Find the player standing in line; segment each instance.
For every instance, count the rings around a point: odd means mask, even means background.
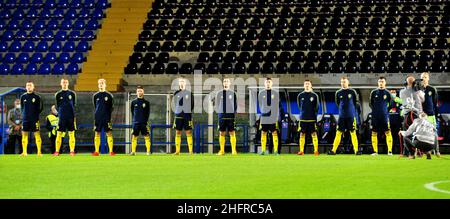
[[[338,90],[335,94],[335,101],[339,109],[339,115],[338,124],[332,150],[327,153],[330,155],[335,155],[338,147],[341,141],[342,134],[347,131],[349,131],[351,136],[351,140],[353,145],[354,153],[357,155],[361,155],[358,152],[358,140],[356,132],[357,129],[356,124],[357,109],[356,108],[357,104],[359,101],[357,92],[353,89],[349,88],[349,78],[345,76],[341,78],[341,85],[342,89]]]
[[[304,155],[304,150],[306,139],[306,134],[310,134],[312,138],[314,149],[314,155],[317,156],[319,155],[318,146],[317,125],[316,127],[317,120],[317,116],[319,107],[319,97],[314,91],[313,93],[312,84],[310,80],[304,80],[304,91],[299,94],[297,98],[297,102],[299,109],[300,113],[299,120],[299,126],[298,130],[300,134],[299,142],[300,150],[297,155]]]
[[[144,135],[146,150],[146,154],[150,156],[150,149],[151,145],[149,132],[150,133],[149,123],[148,121],[150,113],[150,102],[144,99],[144,88],[141,86],[137,86],[136,92],[137,98],[132,101],[130,106],[132,115],[132,126],[133,130],[132,137],[132,150],[130,154],[132,156],[136,155],[136,151],[138,138],[140,133]]]
[[[370,97],[370,101],[369,105],[372,110],[371,131],[372,129],[371,139],[374,152],[372,155],[378,155],[378,133],[382,132],[385,133],[388,150],[388,155],[392,155],[392,150],[393,140],[390,126],[389,115],[389,111],[391,99],[391,94],[386,88],[386,78],[381,76],[378,80],[378,88],[371,91]]]
[[[219,139],[220,149],[218,155],[225,155],[225,140],[226,142],[225,136],[227,129],[230,136],[230,141],[232,149],[232,154],[237,155],[236,145],[235,124],[235,114],[237,110],[237,98],[236,93],[232,90],[230,90],[230,83],[231,85],[230,79],[225,77],[223,80],[223,90],[218,92],[216,96],[216,111],[218,114],[218,129],[220,133]]]
[[[175,91],[173,96],[172,107],[174,110],[174,122],[173,127],[176,131],[175,142],[176,150],[174,155],[179,155],[181,148],[181,139],[182,131],[185,130],[188,146],[189,154],[193,154],[193,143],[192,130],[193,126],[192,113],[194,106],[194,100],[192,92],[186,89],[186,82],[185,78],[181,77],[177,79],[178,81],[179,90]]]
[[[425,96],[424,97],[424,101],[422,104],[423,112],[427,114],[427,117],[428,121],[435,125],[435,127],[437,127],[437,123],[436,119],[439,113],[438,106],[438,94],[437,89],[429,85],[429,81],[430,77],[428,72],[424,72],[421,74],[421,78],[423,82]],[[437,140],[436,142],[435,150],[437,158],[438,157],[440,157],[439,146],[439,144]]]
[[[260,107],[261,111],[260,124],[259,128],[261,131],[261,146],[262,148],[261,155],[269,154],[266,150],[267,140],[267,132],[271,131],[272,135],[273,145],[273,154],[278,155],[278,128],[279,106],[279,94],[276,90],[272,90],[273,82],[271,78],[266,78],[265,83],[265,89],[259,92],[258,97]]]
[[[115,153],[113,151],[113,140],[112,131],[111,114],[113,110],[114,104],[114,96],[110,92],[106,91],[106,79],[98,79],[98,85],[99,91],[93,95],[94,116],[95,120],[94,129],[95,133],[94,140],[95,152],[91,155],[95,156],[99,156],[99,151],[101,139],[100,135],[102,130],[106,131],[107,136],[107,140],[109,149],[109,154],[114,157]]]
[[[43,104],[42,100],[40,96],[34,92],[34,83],[29,80],[26,84],[26,88],[27,92],[21,95],[20,101],[22,108],[22,120],[23,118],[22,127],[22,144],[23,152],[20,156],[27,156],[27,151],[29,132],[34,132],[36,146],[37,148],[37,155],[42,156],[41,150],[42,140],[40,134],[40,129],[39,116],[43,109]]]
[[[59,118],[57,131],[56,146],[54,156],[59,156],[59,151],[61,147],[62,141],[62,137],[64,132],[68,131],[69,135],[69,141],[70,155],[73,156],[75,155],[75,147],[76,139],[75,141],[76,119],[75,112],[76,102],[77,96],[76,98],[76,93],[69,89],[69,81],[64,78],[61,81],[61,90],[56,93],[55,96],[56,103],[56,107],[58,111]]]

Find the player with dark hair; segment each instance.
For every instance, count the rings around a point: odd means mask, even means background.
[[[300,132],[299,144],[300,148],[298,155],[304,155],[304,148],[306,140],[306,134],[310,134],[312,138],[314,149],[314,155],[317,156],[319,155],[318,147],[317,124],[316,126],[317,120],[317,116],[320,103],[319,101],[319,97],[312,89],[312,84],[310,80],[304,80],[304,91],[300,93],[297,97],[297,103],[300,111],[298,131]]]
[[[130,154],[132,156],[136,155],[136,151],[138,138],[140,134],[144,135],[146,150],[146,155],[150,155],[151,144],[150,139],[150,130],[148,121],[150,113],[150,102],[144,98],[144,88],[141,86],[137,86],[136,92],[137,98],[132,101],[130,105],[130,110],[132,114],[132,126],[133,130],[132,137],[132,150]]]
[[[278,131],[279,103],[279,93],[272,89],[273,83],[272,78],[266,78],[265,83],[265,89],[259,92],[258,97],[260,107],[261,111],[260,124],[259,128],[261,131],[261,146],[262,148],[261,155],[267,154],[266,150],[267,142],[267,132],[271,131],[272,135],[273,145],[273,154],[278,155]]]
[[[389,115],[389,109],[391,100],[391,96],[390,92],[386,88],[386,78],[381,76],[378,80],[378,88],[373,90],[370,95],[370,99],[369,106],[371,107],[372,111],[371,129],[372,131],[371,139],[374,152],[372,155],[378,155],[378,133],[382,132],[385,133],[388,150],[388,155],[392,155],[392,150],[393,140],[390,126]]]

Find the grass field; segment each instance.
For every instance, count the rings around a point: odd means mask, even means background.
[[[64,155],[57,157],[46,155],[39,157],[32,155],[25,157],[6,155],[0,157],[0,198],[150,198],[260,198],[264,199],[273,198],[425,198],[450,198],[450,194],[427,190],[423,184],[437,181],[450,180],[450,165],[449,156],[439,159],[433,156],[432,161],[423,158],[412,160],[395,156],[389,157],[385,155],[374,157],[367,155],[360,156],[342,155],[333,156],[323,155],[316,157],[309,155],[300,157],[296,155],[262,156],[252,154],[228,155],[221,157],[214,155],[185,155],[178,156],[158,154],[149,157],[142,154],[134,157],[124,155],[95,157],[80,154],[74,157]],[[450,182],[436,185],[439,189],[450,191]]]

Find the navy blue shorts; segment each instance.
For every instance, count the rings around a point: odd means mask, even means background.
[[[95,121],[94,126],[94,131],[97,132],[101,132],[103,130],[106,132],[112,131],[112,125],[111,121],[106,121],[98,120],[100,121]]]
[[[64,132],[69,131],[75,131],[76,129],[76,122],[74,118],[66,119],[60,118],[58,122],[57,132],[58,131]]]
[[[133,124],[132,129],[133,127],[133,131],[132,135],[137,136],[139,136],[139,134],[145,135],[149,135],[150,131],[150,128],[148,123],[136,123],[138,124]]]
[[[174,121],[173,128],[179,131],[186,130],[192,130],[193,126],[193,122],[192,119],[186,118],[176,117]]]
[[[339,117],[338,122],[337,130],[342,132],[349,131],[353,131],[357,129],[356,122],[356,118],[340,118]]]
[[[227,131],[235,131],[235,119],[233,118],[229,119],[220,119],[218,123],[218,130],[222,132]]]
[[[299,124],[298,131],[302,133],[312,133],[317,132],[317,129],[316,122],[309,122],[303,121],[299,121]]]
[[[39,121],[35,122],[23,122],[22,125],[22,130],[26,132],[32,132],[39,131],[40,129],[40,125]]]
[[[378,133],[383,132],[383,133],[390,130],[390,125],[389,118],[377,118],[373,117],[371,121],[371,130]]]

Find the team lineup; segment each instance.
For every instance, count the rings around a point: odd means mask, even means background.
[[[387,79],[383,77],[378,78],[378,87],[370,92],[369,105],[372,110],[371,131],[371,139],[374,155],[378,155],[378,133],[385,134],[388,151],[388,155],[392,155],[393,140],[389,118],[390,109],[394,107],[392,103],[403,105],[401,113],[404,119],[402,130],[399,134],[405,144],[400,154],[414,158],[419,149],[427,153],[427,159],[433,150],[440,156],[436,133],[437,97],[437,90],[429,85],[429,73],[423,72],[420,77],[423,88],[418,90],[417,80],[411,75],[406,79],[405,88],[400,91],[400,98],[393,95],[386,89]],[[357,133],[357,121],[360,99],[357,91],[351,88],[349,78],[344,76],[340,79],[341,89],[335,92],[335,102],[338,107],[339,115],[332,149],[328,151],[328,155],[335,155],[345,132],[349,132],[355,155],[360,155]],[[315,156],[319,156],[319,145],[317,123],[320,101],[319,95],[313,91],[313,82],[307,79],[303,82],[304,90],[297,95],[297,104],[299,109],[298,130],[300,134],[298,155],[305,155],[306,135],[311,135]],[[225,155],[226,133],[229,133],[232,155],[237,155],[235,130],[236,126],[235,119],[238,105],[236,92],[232,90],[231,78],[224,77],[222,81],[223,89],[214,95],[215,111],[217,112],[220,150],[217,155]],[[271,78],[265,78],[264,87],[258,94],[258,103],[261,113],[259,117],[259,129],[261,133],[261,155],[268,154],[267,145],[267,134],[271,132],[273,144],[273,154],[278,155],[279,135],[278,119],[280,105],[279,94],[276,89],[272,89],[273,83]],[[56,110],[59,118],[56,128],[56,136],[54,156],[59,156],[63,136],[68,132],[70,155],[74,157],[76,143],[75,132],[77,127],[75,109],[77,101],[76,93],[69,89],[69,83],[68,79],[61,79],[61,89],[54,96]],[[175,138],[175,149],[174,155],[180,155],[183,129],[186,136],[189,154],[193,154],[193,138],[192,134],[194,101],[193,93],[186,86],[186,78],[180,77],[178,81],[178,90],[174,92],[172,101],[174,117],[173,127],[176,131]],[[94,149],[93,156],[100,156],[99,151],[102,131],[106,132],[109,155],[114,156],[113,147],[114,142],[113,138],[111,116],[114,109],[114,96],[106,90],[106,79],[98,79],[98,91],[92,97],[94,112]],[[42,156],[39,116],[43,109],[43,102],[41,98],[35,91],[34,83],[30,81],[26,83],[26,92],[20,98],[23,119],[22,130],[22,156],[27,156],[28,136],[29,132],[34,133],[38,156]],[[151,147],[149,119],[151,102],[144,98],[144,87],[137,85],[136,92],[137,98],[131,101],[130,108],[132,119],[131,155],[136,155],[138,137],[142,135],[145,140],[146,154],[151,155]]]

